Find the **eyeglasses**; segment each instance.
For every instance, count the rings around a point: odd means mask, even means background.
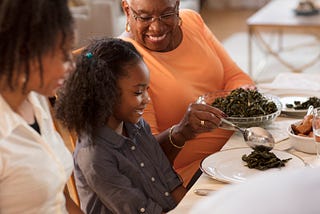
[[[130,9],[133,13],[133,16],[135,20],[145,25],[146,25],[150,24],[158,19],[160,21],[166,24],[173,24],[175,20],[176,17],[178,17],[178,11],[176,11],[164,14],[157,17],[153,16],[143,16],[138,15],[138,13],[130,7]]]

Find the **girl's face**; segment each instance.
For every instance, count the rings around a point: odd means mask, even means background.
[[[34,60],[31,64],[31,70],[29,80],[27,84],[27,92],[32,90],[37,92],[45,96],[54,96],[57,89],[61,86],[68,75],[71,72],[75,69],[75,65],[73,61],[72,56],[71,50],[72,40],[71,40],[66,44],[63,51],[61,47],[60,42],[57,42],[56,47],[51,51],[42,56],[43,80],[41,82],[40,70],[40,66],[37,60]]]
[[[128,73],[128,75],[118,80],[118,86],[121,91],[120,103],[116,105],[114,109],[114,113],[112,116],[116,121],[120,122],[124,121],[126,122],[130,122],[134,124],[138,122],[143,113],[146,106],[149,103],[150,99],[147,91],[149,87],[149,71],[146,66],[144,62],[140,60],[139,62],[131,65],[131,64],[125,67]]]

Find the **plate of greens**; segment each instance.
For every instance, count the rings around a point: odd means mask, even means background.
[[[253,151],[251,148],[243,147],[245,148],[239,148],[224,150],[215,153],[209,156],[202,161],[200,165],[200,169],[208,176],[216,180],[228,183],[241,183],[246,181],[252,176],[265,173],[277,173],[280,171],[290,169],[305,167],[305,162],[299,157],[284,151],[274,149],[270,151],[280,160],[287,160],[281,168],[279,164],[274,168],[270,168],[261,170],[254,168],[249,168],[247,162],[243,161],[243,157],[245,154],[247,158]]]
[[[279,98],[282,104],[282,108],[281,112],[284,114],[288,116],[298,117],[302,117],[306,114],[308,109],[310,105],[313,105],[316,109],[316,107],[320,107],[320,99],[316,97],[308,96],[284,96]]]

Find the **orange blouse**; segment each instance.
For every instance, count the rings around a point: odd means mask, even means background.
[[[193,11],[189,10],[180,10],[180,16],[182,19],[182,26],[183,38],[181,44],[174,50],[167,52],[156,52],[148,50],[138,43],[129,38],[122,38],[128,41],[132,42],[137,49],[142,55],[150,71],[150,86],[149,93],[151,100],[144,113],[144,119],[150,124],[153,134],[157,134],[180,122],[187,109],[188,105],[193,102],[201,95],[209,92],[221,90],[231,90],[246,84],[254,84],[250,77],[241,70],[230,57],[221,44],[208,28],[205,24],[200,15]],[[194,139],[187,141],[185,145],[176,158],[174,163],[174,167],[184,180],[184,186],[188,183],[194,174],[199,168],[201,160],[214,152],[219,151],[232,134],[232,132],[220,129],[217,129],[211,132],[200,134]]]

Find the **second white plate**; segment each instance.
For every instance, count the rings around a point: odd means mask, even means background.
[[[260,174],[265,173],[279,172],[281,170],[304,167],[305,165],[304,161],[300,158],[287,152],[278,150],[271,150],[278,158],[282,159],[293,158],[287,162],[285,167],[278,168],[274,168],[263,171],[255,169],[251,169],[244,165],[247,164],[241,159],[244,154],[248,155],[252,152],[252,148],[237,148],[235,149],[224,150],[213,154],[209,156],[202,161],[200,165],[201,170],[210,177],[217,180],[224,182],[231,183],[239,183],[244,182],[251,176]]]
[[[295,101],[304,102],[308,100],[309,98],[309,96],[283,96],[285,97],[281,97],[280,100],[282,104],[282,113],[283,113],[289,116],[302,117],[307,113],[307,109],[297,110],[296,110],[293,108],[288,108],[287,109],[286,104],[291,104],[295,106],[294,103]]]

